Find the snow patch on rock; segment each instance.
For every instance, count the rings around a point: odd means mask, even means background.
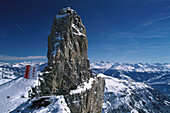
[[[77,89],[73,90],[70,90],[70,95],[71,95],[84,92],[92,87],[92,84],[95,79],[94,78],[90,78],[88,82],[85,82],[78,86],[77,85]]]

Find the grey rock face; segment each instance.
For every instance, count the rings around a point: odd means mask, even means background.
[[[49,71],[51,71],[53,84],[51,84],[52,89],[51,93],[61,93],[61,88],[63,91],[76,88],[76,86],[85,81],[88,81],[91,76],[92,78],[92,73],[90,69],[89,61],[87,57],[87,50],[88,46],[86,32],[85,28],[78,14],[73,10],[69,8],[65,8],[58,13],[53,21],[52,27],[51,29],[51,33],[48,38],[48,56],[47,54],[49,68],[53,69]]]
[[[103,94],[105,82],[103,78],[98,78],[93,82],[92,87],[92,88],[81,93],[70,95],[65,95],[65,99],[68,104],[69,107],[72,112],[73,113],[101,113],[102,111],[103,98]]]
[[[80,112],[97,113],[102,112],[102,105],[104,86],[104,80],[103,78],[99,78],[93,75],[92,74],[92,73],[87,55],[88,43],[87,39],[86,30],[83,24],[82,23],[80,16],[73,10],[69,8],[64,8],[57,14],[53,21],[52,27],[51,29],[51,33],[48,38],[48,55],[47,53],[48,61],[48,65],[44,70],[43,79],[41,82],[41,95],[64,95],[70,108],[73,113],[82,113]],[[75,94],[70,95],[70,90],[78,89],[77,88],[77,86],[81,86],[84,82],[88,83],[90,79],[91,78],[95,79],[91,85],[91,88],[86,90],[86,91]],[[79,102],[76,106],[74,102]]]

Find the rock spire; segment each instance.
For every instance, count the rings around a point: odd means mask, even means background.
[[[48,59],[48,66],[44,69],[43,79],[41,82],[41,95],[64,95],[67,102],[70,108],[73,113],[89,112],[90,113],[94,112],[96,113],[101,112],[102,106],[103,95],[104,85],[104,80],[93,75],[90,66],[87,54],[88,45],[87,36],[86,30],[79,15],[73,10],[68,7],[61,10],[55,17],[53,21],[50,34],[48,38],[48,51],[47,55]],[[73,103],[77,101],[77,104]]]

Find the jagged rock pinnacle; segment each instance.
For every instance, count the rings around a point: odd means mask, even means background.
[[[87,39],[86,30],[83,24],[79,15],[73,10],[69,8],[64,8],[55,16],[51,29],[51,33],[48,38],[48,56],[47,54],[48,60],[48,64],[51,69],[52,67],[51,74],[52,73],[51,77],[55,79],[55,82],[52,82],[51,87],[53,87],[52,91],[49,92],[56,93],[61,93],[64,91],[68,91],[68,90],[76,88],[76,86],[85,81],[88,81],[91,76],[92,78],[92,72],[90,69],[89,61],[87,55],[88,43]]]
[[[56,16],[53,21],[53,23],[51,29],[51,34],[49,35],[48,42],[48,55],[49,63],[48,61],[49,66],[51,66],[55,63],[54,56],[58,55],[58,53],[60,53],[62,47],[63,49],[65,45],[66,46],[65,50],[67,48],[71,50],[71,52],[75,52],[73,51],[77,49],[80,49],[76,51],[85,50],[81,52],[86,56],[87,54],[87,48],[88,48],[86,32],[84,25],[82,23],[80,16],[73,10],[68,7],[61,10]],[[67,53],[69,50],[67,51],[61,51]],[[66,57],[68,57],[67,55]],[[67,43],[68,42],[70,43]]]
[[[69,8],[63,8],[55,17],[51,28],[51,32],[48,38],[48,51],[47,55],[48,59],[48,66],[44,69],[43,80],[41,80],[41,95],[64,95],[65,98],[72,113],[100,113],[102,110],[103,95],[104,87],[105,82],[103,78],[100,78],[93,75],[90,66],[87,54],[88,45],[87,36],[86,30],[82,22],[80,17],[77,12]]]

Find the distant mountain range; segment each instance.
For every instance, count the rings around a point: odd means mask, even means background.
[[[106,62],[100,61],[102,62],[91,62],[91,68],[93,71],[93,73],[97,74],[102,73],[106,75],[118,78],[120,78],[119,74],[120,75],[122,73],[130,77],[134,80],[138,82],[143,82],[149,85],[158,90],[162,93],[166,95],[170,96],[170,63],[144,63],[137,63],[133,64],[127,63],[114,63]],[[13,79],[20,75],[23,75],[25,70],[25,66],[28,65],[34,65],[37,63],[35,62],[29,62],[11,63],[6,63],[0,62],[0,84],[4,83]],[[47,66],[47,63],[45,62],[41,62],[38,70],[41,71]]]
[[[94,69],[109,69],[122,71],[131,72],[170,72],[170,63],[137,63],[133,64],[127,63],[114,63],[106,62],[100,61],[102,62],[91,62],[91,68]]]
[[[102,73],[106,75],[118,78],[123,78],[119,75],[123,74],[131,78],[132,79],[137,82],[143,82],[161,92],[161,93],[170,97],[170,64],[168,63],[137,63],[133,64],[127,63],[115,63],[105,62],[101,61],[103,62],[93,62],[91,63],[91,67],[93,71],[93,73],[97,74]]]
[[[34,62],[28,62],[12,63],[6,63],[0,62],[0,84],[2,84],[11,80],[19,76],[24,74],[25,70],[25,66],[28,65],[34,65],[38,63]],[[39,62],[39,67],[38,71],[40,72],[41,71],[46,67],[47,63],[45,62],[41,62],[40,64]]]

